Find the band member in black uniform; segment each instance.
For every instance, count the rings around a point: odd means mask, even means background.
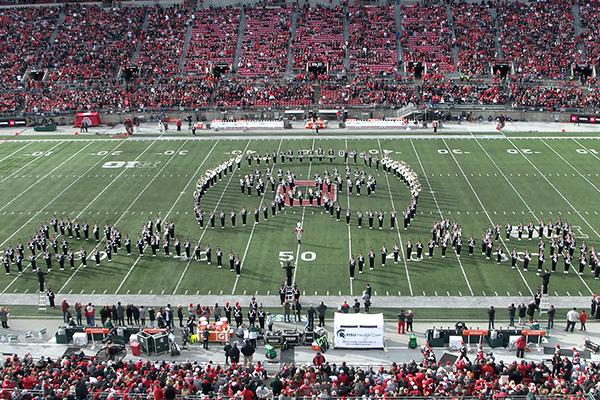
[[[93,256],[95,260],[96,266],[99,267],[100,267],[100,253],[97,248],[94,248],[93,252]]]
[[[15,263],[20,274],[23,271],[22,266],[22,262],[23,258],[20,253],[17,253],[15,256]]]
[[[189,260],[191,256],[191,244],[189,240],[190,239],[186,239],[186,241],[184,244],[184,251],[187,259]]]
[[[61,253],[56,255],[60,270],[63,271],[64,271],[65,259],[65,255]]]
[[[84,237],[85,240],[89,240],[89,224],[88,226],[87,222],[84,222],[82,226],[83,233]]]
[[[70,250],[67,254],[67,259],[69,263],[69,265],[71,270],[75,269],[75,264],[74,259],[75,261],[74,253],[71,251]]]
[[[215,212],[214,210],[210,212],[209,218],[210,226],[211,228],[215,228]]]
[[[384,244],[383,246],[382,244],[381,251],[381,263],[382,267],[384,267],[386,263],[387,253],[387,249]]]
[[[570,255],[568,253],[564,258],[564,274],[568,274],[569,270],[571,266],[572,259]]]
[[[526,249],[524,254],[523,261],[523,267],[524,271],[528,271],[528,266],[531,259],[531,256],[528,250]]]
[[[384,217],[383,211],[382,213],[381,210],[378,214],[378,229],[381,230],[383,229]]]
[[[87,254],[86,250],[82,247],[80,250],[80,255],[83,268],[87,268]]]
[[[174,243],[175,253],[176,253],[176,257],[180,258],[181,256],[181,244],[179,240],[177,238]]]
[[[144,254],[144,246],[143,241],[140,237],[139,239],[138,237],[137,244],[139,255],[141,258]]]
[[[169,239],[164,239],[163,242],[163,250],[165,258],[170,256],[170,250]]]
[[[362,223],[363,215],[361,211],[358,211],[357,214],[357,224],[359,229],[362,228]]]
[[[235,256],[233,252],[234,251],[230,251],[228,258],[229,263],[230,271],[234,271]]]
[[[223,253],[219,246],[218,248],[217,246],[216,255],[217,261],[217,265],[218,269],[221,269],[222,267],[222,257]]]
[[[393,250],[393,252],[394,264],[398,264],[399,258],[399,247],[397,243],[394,243]]]
[[[350,279],[353,280],[354,280],[355,270],[356,263],[354,257],[352,256],[350,256],[349,263],[349,269]]]
[[[456,253],[457,257],[460,257],[462,246],[462,239],[460,237],[457,239],[456,246]]]
[[[373,222],[374,216],[372,211],[370,209],[367,214],[368,218],[369,229],[372,229],[373,227]]]
[[[434,253],[435,243],[433,239],[430,239],[428,243],[428,258],[433,258]]]
[[[413,246],[410,240],[408,240],[406,244],[406,260],[409,261],[413,258],[412,257]]]
[[[540,251],[538,255],[537,274],[539,276],[540,276],[543,269],[544,258],[544,254],[543,251]]]
[[[419,239],[416,244],[417,259],[420,260],[422,260],[423,245],[421,241]]]
[[[239,257],[235,257],[234,265],[237,277],[238,275],[238,278],[241,274],[241,263]]]
[[[552,272],[556,272],[556,269],[558,260],[558,256],[556,252],[553,252],[551,256],[551,268]]]
[[[131,256],[131,240],[128,235],[126,235],[124,243],[127,255],[130,256]]]
[[[475,241],[473,237],[470,237],[468,241],[469,252],[469,256],[473,256],[475,244]]]
[[[513,249],[511,253],[511,268],[514,269],[516,268],[517,258],[518,260],[518,255],[516,249]]]
[[[496,253],[497,263],[498,265],[501,264],[503,252],[499,244],[497,247]]]
[[[207,244],[205,249],[207,261],[207,265],[211,265],[212,259],[212,252],[211,248],[209,244]]]
[[[357,259],[359,271],[359,274],[361,274],[363,273],[364,263],[364,257],[362,253],[363,252],[359,252]]]

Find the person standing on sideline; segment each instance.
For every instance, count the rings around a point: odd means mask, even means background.
[[[573,332],[576,322],[579,321],[579,314],[576,310],[576,307],[573,307],[567,314],[567,325],[565,331],[569,332],[567,331]]]
[[[492,306],[490,306],[487,311],[488,315],[488,330],[490,330],[494,329],[495,312],[495,308]]]
[[[413,325],[414,313],[411,311],[413,310],[408,310],[406,314],[406,329],[407,333],[409,330],[412,334],[413,330]]]
[[[206,351],[207,350],[209,349],[208,345],[209,341],[209,331],[208,329],[204,329],[202,333],[203,343],[203,347]]]
[[[585,310],[582,310],[581,314],[579,316],[579,320],[581,325],[580,330],[581,331],[587,331],[586,324],[588,316]]]
[[[555,309],[553,305],[550,305],[549,309],[547,311],[547,328],[545,328],[549,330],[554,328],[554,318],[556,310]]]
[[[399,314],[398,313],[398,318],[397,333],[400,334],[404,334],[405,332],[406,315],[404,311],[405,310],[401,310]]]
[[[323,303],[325,302],[321,302],[319,306],[317,308],[318,317],[319,321],[319,327],[324,327],[325,325],[325,318],[326,312],[328,307]]]
[[[524,358],[524,354],[526,346],[527,340],[526,342],[526,337],[522,334],[516,341],[516,346],[517,350],[516,355],[517,358]]]
[[[2,328],[7,329],[9,328],[8,324],[9,314],[9,310],[7,307],[3,307],[1,308],[0,309],[0,319],[2,326]]]
[[[512,304],[508,307],[509,317],[509,326],[513,327],[515,326],[514,324],[515,320],[516,308],[513,302]]]

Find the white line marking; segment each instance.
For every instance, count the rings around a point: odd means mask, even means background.
[[[240,261],[240,271],[242,270],[245,262],[246,258],[253,236],[257,224],[253,224],[242,258]],[[258,207],[259,214],[262,208],[267,191],[267,184],[265,181],[265,189],[263,194],[262,194],[260,203]],[[239,281],[240,277],[236,275],[236,278],[233,287],[232,292],[234,296],[237,285]],[[283,137],[280,141],[277,151],[277,155],[279,155],[283,141]]]
[[[176,293],[194,257],[190,257],[186,264],[184,270],[181,275],[173,292],[173,296]],[[220,196],[215,206],[213,211],[216,211],[235,174],[235,171],[231,173],[231,174],[227,182],[225,187]],[[197,169],[192,178],[191,182],[198,173],[210,154],[214,149],[216,145],[215,144],[208,155],[205,158],[202,163]],[[208,229],[205,227],[198,241],[201,243]],[[250,144],[251,140],[249,140],[244,149],[242,156],[246,152]]]
[[[413,291],[408,269],[408,267],[404,250],[404,243],[401,236],[399,228],[399,224],[397,222],[396,226],[396,230],[399,241],[399,245],[401,252],[407,278],[407,281],[409,288],[410,295],[413,296]],[[388,174],[384,172],[384,174],[388,188],[389,197],[393,209],[395,210],[395,207],[390,185],[389,180]],[[381,145],[379,137],[377,140],[380,153],[380,155],[384,155]]]
[[[436,197],[425,170],[417,151],[413,141],[411,140],[410,142],[417,159],[427,183],[430,192],[436,206],[438,212],[440,216],[440,218],[444,219],[444,217]],[[459,257],[455,254],[458,262],[461,269],[462,273],[471,295],[473,296],[474,294],[465,270]]]

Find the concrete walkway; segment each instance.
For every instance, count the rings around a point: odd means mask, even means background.
[[[237,301],[245,308],[250,302],[252,295],[236,295],[232,296],[204,295],[143,295],[107,294],[103,295],[97,294],[58,294],[56,299],[57,305],[64,297],[71,305],[76,302],[91,303],[98,305],[114,304],[118,301],[124,304],[131,304],[153,306],[177,305],[198,304],[210,305],[217,303],[224,305],[226,301],[233,303]],[[531,297],[487,296],[441,296],[437,297],[425,296],[372,296],[372,307],[377,308],[461,308],[465,309],[480,308],[486,308],[492,305],[496,308],[503,309],[512,304],[529,303],[532,299]],[[300,296],[301,303],[306,307],[310,305],[318,305],[322,300],[331,309],[340,306],[345,300],[352,305],[354,297],[348,296]],[[591,297],[564,297],[550,297],[550,303],[557,308],[587,308],[591,302]],[[38,294],[16,294],[0,294],[0,304],[38,306]],[[278,296],[256,296],[258,302],[269,308],[280,307],[280,301]]]
[[[422,359],[419,348],[413,350],[408,348],[409,334],[399,335],[396,331],[395,322],[385,322],[385,349],[361,350],[331,349],[324,355],[329,362],[338,363],[345,361],[350,365],[371,366],[376,368],[389,365],[393,362],[405,362]],[[10,329],[0,331],[0,333],[14,333],[19,335],[19,343],[0,343],[0,351],[4,354],[16,354],[23,355],[30,352],[34,357],[61,357],[68,346],[55,344],[53,336],[58,327],[63,324],[61,320],[42,321],[28,320],[10,320]],[[588,332],[581,332],[576,329],[574,333],[564,333],[564,323],[557,321],[556,326],[543,346],[555,347],[558,343],[565,349],[577,348],[582,349],[585,338],[589,337],[596,343],[600,343],[600,323],[594,322],[588,323]],[[192,345],[189,350],[183,350],[181,356],[173,357],[167,354],[142,358],[156,360],[182,361],[187,360],[193,361],[222,363],[224,359],[221,344],[211,344],[209,350],[203,350],[201,345]],[[285,358],[299,364],[310,364],[315,353],[310,347],[297,347]],[[265,362],[268,370],[274,372],[280,368],[280,360],[266,360],[263,346],[259,345],[254,360]],[[485,348],[486,352],[493,351],[496,359],[511,362],[516,359],[513,351],[501,348],[493,349]],[[537,361],[548,360],[550,356],[544,354],[542,349],[532,345],[524,359]],[[424,332],[437,324],[417,322],[414,327],[419,347],[424,343]],[[48,334],[42,338],[35,336],[29,339],[24,339],[24,332],[29,331],[35,332],[43,327],[47,328]],[[99,350],[100,345],[94,347],[90,343],[83,351],[88,355],[92,355]],[[446,348],[435,348],[438,359],[445,353],[458,354]],[[294,324],[275,323],[275,329],[293,329]],[[326,320],[330,344],[332,340],[332,320]],[[471,328],[487,328],[487,322],[467,324]],[[594,354],[591,360],[600,361],[600,355]],[[437,326],[446,327],[447,323],[438,323]],[[175,328],[175,334],[179,335],[179,328]],[[127,355],[130,359],[138,358]]]

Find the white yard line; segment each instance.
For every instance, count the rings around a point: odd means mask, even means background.
[[[93,142],[90,142],[72,155],[64,160],[54,168],[21,192],[16,196],[12,199],[4,204],[0,209],[1,212],[3,210],[12,203],[19,198],[30,189],[35,187],[46,178],[61,167],[88,147]]]
[[[348,251],[349,255],[348,258],[350,259],[352,256],[352,246],[351,227],[349,223],[347,227],[348,233]],[[348,186],[346,186],[347,200],[347,209],[350,210],[350,198]],[[350,295],[353,296],[353,282],[352,278],[349,279],[350,289]],[[348,152],[348,140],[346,137],[345,142],[345,151]],[[346,159],[345,165],[346,167],[348,166],[348,162]]]
[[[23,150],[29,146],[33,143],[33,141],[28,143],[23,146],[19,147],[19,148],[8,155],[0,159],[0,163],[11,157],[17,153]],[[14,143],[18,143],[20,142],[16,142]]]
[[[198,167],[195,172],[182,191],[180,191],[179,195],[166,214],[165,219],[169,216],[182,197],[185,193],[190,184],[198,179],[197,175],[201,168],[212,153],[220,141],[216,141],[201,163]],[[124,283],[128,278],[135,267],[141,259],[141,255],[140,257],[139,254],[135,261],[130,268],[119,286],[115,292],[115,295],[120,290]],[[147,243],[144,247],[144,250],[147,246]]]
[[[173,153],[166,163],[164,163],[157,173],[153,175],[144,188],[138,192],[137,196],[131,201],[126,209],[112,225],[116,227],[129,210],[167,166],[174,160],[179,152],[188,141],[184,141],[182,145]],[[93,203],[102,195],[105,190],[109,187],[122,175],[128,170],[125,168],[90,202],[87,205],[76,217],[76,219]],[[84,264],[80,264],[63,285],[59,290],[58,293],[62,292],[81,268]],[[138,155],[134,161],[138,160],[156,141],[153,141],[143,152]],[[104,241],[104,237],[100,242],[95,245],[97,246]],[[123,284],[124,280],[120,283]]]
[[[464,178],[478,202],[481,208],[491,224],[494,225],[494,223],[479,196],[475,190],[460,164],[459,163],[451,149],[444,139],[443,142],[447,149],[449,153],[460,170]],[[533,292],[520,269],[517,268],[517,271],[520,275],[522,279],[529,291],[532,296]],[[508,254],[510,254],[510,250],[500,235],[500,240]]]
[[[429,180],[426,172],[422,163],[419,155],[416,149],[412,140],[410,142],[415,154],[422,171],[431,194],[437,209],[439,216],[443,219],[444,217],[436,197]],[[472,288],[468,279],[466,273],[459,256],[455,254],[465,280],[472,297],[474,294]]]
[[[247,254],[252,240],[255,229],[258,224],[253,224],[248,241],[247,242],[242,258],[240,261],[240,270],[242,270],[244,265]],[[261,211],[267,190],[267,183],[265,180],[265,190],[261,198],[260,203],[258,207],[259,213]],[[232,292],[234,296],[237,285],[239,281],[240,277],[236,275],[236,278],[233,287]],[[279,155],[283,141],[283,137],[280,141],[276,154]]]
[[[298,243],[297,247],[295,260],[294,265],[295,267],[293,271],[292,285],[295,285],[296,279],[297,271],[299,267],[298,260],[299,260],[301,243]],[[311,180],[312,162],[311,160],[309,164],[307,176],[307,180]],[[301,220],[301,225],[304,229],[304,225],[305,213],[306,207],[303,207],[302,211]],[[312,141],[311,150],[314,152],[315,139],[313,136]]]
[[[82,174],[77,176],[77,178],[73,181],[66,187],[48,203],[43,207],[36,211],[29,220],[22,224],[20,226],[16,231],[7,238],[4,242],[0,243],[0,248],[6,243],[22,229],[26,226],[43,211],[47,209],[50,204],[51,204],[59,198],[69,189],[84,177],[102,161],[108,157],[110,153],[118,149],[126,141],[121,141],[118,145],[111,150],[107,155],[101,157],[99,161],[95,163],[87,170]]]
[[[396,223],[396,230],[399,241],[398,245],[402,254],[403,263],[404,263],[407,281],[409,288],[410,295],[413,296],[413,291],[409,273],[408,266],[404,249],[404,243],[401,236],[399,225],[400,224]],[[388,174],[387,172],[383,171],[383,174],[385,177],[388,189],[389,196],[392,208],[397,211],[395,207],[390,185]],[[378,137],[377,141],[379,149],[379,156],[382,157],[384,153],[379,139]]]
[[[536,221],[540,221],[538,220],[542,219],[538,217],[525,200],[521,194],[514,186],[511,181],[507,178],[506,174],[502,171],[496,162],[483,146],[480,144],[479,140],[475,139],[475,143],[477,143],[481,149],[496,168],[500,174],[505,179],[508,184],[517,195],[526,208]],[[592,295],[594,293],[582,277],[577,274],[577,275],[583,284]],[[550,150],[555,151],[551,147]],[[546,143],[544,142],[545,145],[549,147]]]
[[[212,212],[216,212],[225,193],[226,193],[229,186],[235,174],[239,170],[235,169],[230,175],[225,187],[222,192]],[[179,279],[173,292],[173,295],[175,295],[180,286],[183,279],[186,274],[193,259],[193,257],[190,257]],[[198,241],[202,243],[204,236],[209,229],[206,225]],[[245,155],[249,146],[251,142],[251,138],[247,143],[241,155],[241,157]],[[203,165],[206,160],[206,158],[202,163]]]
[[[1,180],[0,179],[0,184],[4,182],[19,172],[27,167],[31,164],[37,161],[41,158],[45,156],[45,154],[42,154],[38,156],[32,156],[32,159],[28,162],[23,165],[18,169],[6,176]],[[60,143],[56,145],[47,150],[44,150],[43,153],[47,153],[53,150],[60,145]],[[1,162],[10,156],[8,156],[0,160],[0,162]],[[13,152],[11,155],[14,154]]]

